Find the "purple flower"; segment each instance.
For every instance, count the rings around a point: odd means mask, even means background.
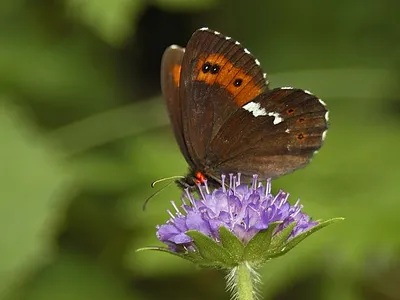
[[[289,194],[281,190],[275,195],[271,194],[271,182],[269,178],[265,185],[258,181],[258,175],[253,175],[252,185],[240,184],[240,174],[236,177],[231,174],[229,178],[229,189],[226,188],[226,177],[221,175],[222,183],[220,188],[210,191],[207,182],[198,186],[199,197],[186,190],[182,197],[182,204],[179,208],[172,200],[174,212],[168,211],[170,218],[164,225],[157,226],[157,236],[159,240],[167,245],[170,251],[178,252],[196,251],[196,246],[192,238],[186,234],[189,230],[199,231],[219,244],[220,240],[220,227],[223,226],[231,232],[245,245],[260,231],[268,229],[271,223],[279,224],[273,231],[272,235],[276,236],[291,224],[295,224],[286,240],[288,241],[319,224],[318,222],[312,221],[310,217],[301,211],[303,207],[298,201],[292,206],[288,201]]]

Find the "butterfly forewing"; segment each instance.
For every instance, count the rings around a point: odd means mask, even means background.
[[[203,29],[195,32],[187,45],[185,55],[182,62],[181,83],[180,97],[182,104],[182,116],[185,121],[183,125],[184,136],[188,149],[197,165],[202,166],[206,164],[205,160],[207,147],[229,117],[243,105],[268,89],[263,73],[256,59],[244,48],[238,43],[233,40],[213,31]]]

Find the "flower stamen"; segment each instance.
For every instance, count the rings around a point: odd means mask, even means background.
[[[259,175],[255,174],[254,173],[252,183],[252,187],[250,187],[254,190],[258,189],[257,188],[257,182],[258,176]]]
[[[270,193],[271,195],[271,189],[272,185],[271,182],[271,178],[267,179],[265,191],[266,192],[265,196],[269,195]]]
[[[227,175],[223,174],[221,176],[221,184],[222,190],[225,194],[226,191],[226,187],[225,184],[226,176]]]
[[[182,214],[179,210],[174,201],[170,201],[170,202],[174,208],[176,212],[177,217],[178,216],[181,216]]]
[[[167,213],[170,215],[171,219],[172,222],[175,218],[175,217],[168,208],[167,210]]]
[[[230,173],[229,176],[230,181],[229,186],[230,189],[233,189],[233,173]]]

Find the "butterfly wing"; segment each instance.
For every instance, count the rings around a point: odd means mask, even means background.
[[[245,104],[268,89],[265,77],[256,59],[244,48],[237,42],[214,31],[207,29],[200,29],[194,33],[188,43],[182,63],[180,82],[180,94],[183,124],[183,136],[191,158],[198,169],[202,169],[210,163],[206,160],[207,150],[210,143],[216,136],[227,119]]]
[[[214,173],[230,173],[241,172],[245,177],[249,177],[253,174],[258,174],[265,178],[274,178],[291,172],[308,164],[312,156],[322,145],[328,126],[328,113],[324,103],[319,99],[308,92],[299,89],[285,88],[279,88],[267,92],[260,95],[237,111],[227,120],[207,148],[208,157],[207,158]]]
[[[237,42],[216,32],[206,29],[200,29],[194,33],[186,48],[172,47],[168,48],[163,57],[161,74],[162,78],[162,87],[175,135],[182,152],[192,169],[206,172],[207,177],[218,180],[219,174],[240,172],[249,179],[253,173],[268,178],[278,177],[304,166],[310,161],[313,154],[321,147],[328,125],[327,110],[323,102],[306,91],[289,88],[269,89],[264,75],[257,60]]]
[[[165,99],[171,124],[172,124],[173,131],[177,142],[183,155],[190,166],[194,167],[194,164],[190,157],[183,134],[182,107],[180,96],[180,88],[181,66],[185,51],[185,49],[176,45],[172,45],[166,49],[163,55],[161,63],[161,87],[164,99]]]

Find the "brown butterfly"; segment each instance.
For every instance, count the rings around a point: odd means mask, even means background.
[[[322,145],[328,126],[328,113],[325,103],[307,91],[288,87],[269,89],[268,83],[257,59],[251,55],[249,51],[234,40],[208,28],[201,28],[194,33],[188,43],[186,49],[173,45],[166,49],[162,59],[161,70],[161,85],[175,136],[181,151],[189,165],[190,173],[177,183],[182,187],[189,187],[206,179],[212,183],[220,183],[220,175],[241,172],[243,182],[249,181],[255,173],[264,178],[274,178],[291,172],[308,164],[312,156]]]

